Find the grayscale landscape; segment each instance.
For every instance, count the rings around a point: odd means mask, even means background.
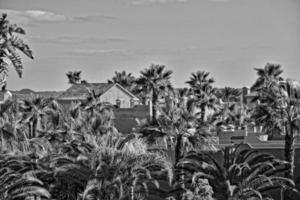
[[[76,0],[0,0],[0,200],[296,200],[300,199],[300,78],[300,0]]]

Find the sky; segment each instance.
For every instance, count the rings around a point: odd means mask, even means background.
[[[185,82],[189,79],[191,73],[201,69],[207,71],[215,78],[217,87],[229,86],[234,87],[250,86],[256,79],[254,68],[263,68],[267,62],[282,65],[284,72],[284,76],[300,80],[300,0],[0,0],[0,13],[6,12],[11,22],[21,25],[26,31],[25,39],[33,50],[34,60],[23,57],[24,67],[23,79],[18,78],[11,66],[9,74],[8,89],[14,89],[30,88],[36,90],[65,90],[68,86],[67,79],[65,73],[71,70],[82,70],[82,78],[90,82],[105,82],[113,76],[114,72],[124,70],[138,76],[141,70],[153,64],[161,64],[174,71],[172,81],[176,87],[186,86]]]

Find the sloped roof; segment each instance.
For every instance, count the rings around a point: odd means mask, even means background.
[[[58,99],[85,99],[88,91],[88,89],[92,90],[96,93],[95,94],[100,96],[112,87],[115,84],[105,83],[86,83],[88,84],[83,84],[73,85],[60,95],[59,94]]]

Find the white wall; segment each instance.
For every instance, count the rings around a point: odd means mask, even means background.
[[[121,100],[121,108],[130,108],[131,106],[131,96],[130,96],[122,90],[117,86],[115,85],[103,94],[100,98],[101,101],[104,102],[108,102],[113,105],[116,105],[117,98]]]

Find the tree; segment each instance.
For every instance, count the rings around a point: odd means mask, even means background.
[[[74,85],[82,83],[81,82],[81,71],[70,71],[66,73],[66,75],[68,79],[68,83],[71,84],[76,84]]]
[[[82,199],[102,199],[106,200],[121,199],[136,199],[136,195],[141,195],[144,197],[150,195],[152,190],[159,186],[159,180],[161,176],[167,179],[168,171],[170,174],[170,168],[169,164],[164,157],[156,153],[147,152],[146,145],[139,139],[137,139],[131,135],[125,138],[120,138],[118,139],[111,136],[103,137],[101,141],[91,152],[83,153],[74,158],[69,158],[61,157],[53,160],[53,163],[56,179],[64,185],[66,184],[72,186],[74,190],[62,191],[64,196],[63,199],[67,199],[66,197],[73,195],[73,197],[68,199],[77,199],[76,195],[82,194]]]
[[[157,124],[157,115],[158,115],[157,111],[159,107],[158,101],[161,96],[165,96],[168,92],[173,90],[170,80],[172,72],[173,71],[167,70],[165,70],[165,66],[161,65],[156,65],[152,64],[149,68],[147,68],[140,72],[142,74],[141,75],[136,81],[137,86],[139,91],[143,92],[146,95],[151,95],[152,101],[152,122],[153,124]]]
[[[19,26],[15,24],[11,24],[7,18],[7,14],[2,14],[2,17],[0,19],[0,75],[2,76],[0,82],[1,87],[7,84],[6,80],[8,75],[8,67],[9,63],[7,62],[8,60],[11,62],[19,76],[20,77],[22,77],[23,69],[23,64],[20,55],[18,54],[18,50],[20,51],[28,57],[32,59],[33,59],[33,57],[32,52],[30,48],[23,40],[23,39],[18,36],[21,35],[25,35],[25,30]]]
[[[213,188],[214,195],[213,196],[216,200],[221,199],[219,200],[252,199],[265,199],[270,195],[266,192],[276,189],[282,189],[295,188],[292,179],[284,178],[279,175],[287,170],[286,162],[277,159],[272,155],[265,153],[259,153],[242,144],[238,145],[225,147],[221,152],[222,156],[221,158],[216,154],[190,152],[178,163],[178,168],[182,170],[185,178],[185,184],[188,189],[193,187],[193,183],[200,179],[208,179],[209,183]]]
[[[124,69],[122,72],[119,72],[115,71],[115,75],[113,76],[111,80],[108,80],[108,83],[117,83],[121,85],[123,87],[131,91],[134,89],[135,85],[135,78],[131,73],[127,73]]]
[[[193,150],[198,152],[203,151],[214,150],[214,139],[203,125],[197,122],[199,119],[199,113],[195,112],[193,108],[193,99],[189,99],[185,96],[187,91],[183,90],[178,92],[175,96],[172,95],[166,98],[166,105],[159,110],[160,114],[157,120],[157,125],[145,124],[139,128],[138,132],[142,138],[146,140],[149,145],[159,150],[168,152],[168,155],[172,161],[174,173],[174,178],[172,184],[172,190],[164,192],[169,195],[174,189],[183,188],[181,174],[177,172],[176,166],[185,153]],[[176,199],[182,199],[184,195],[180,193],[176,195]]]
[[[27,136],[29,139],[34,138],[38,136],[38,130],[42,130],[43,121],[45,114],[45,112],[48,107],[53,100],[51,99],[45,99],[41,97],[34,97],[31,99],[25,99],[20,102],[20,111],[22,115],[22,118],[20,122],[26,124],[28,127],[28,134]]]
[[[216,95],[215,96],[216,91],[212,84],[216,81],[208,75],[211,73],[204,71],[197,71],[196,73],[192,73],[189,81],[185,82],[190,85],[191,92],[195,99],[195,104],[201,111],[201,118],[202,122],[204,122],[208,109],[215,111],[220,107],[217,106],[218,102]]]
[[[186,82],[195,92],[196,90],[198,94],[199,93],[206,90],[206,88],[212,88],[212,84],[216,82],[215,81],[214,78],[209,77],[209,74],[211,73],[204,71],[198,71],[196,72],[191,74],[190,80]]]
[[[273,85],[278,83],[278,81],[282,81],[283,79],[281,76],[281,75],[283,71],[281,68],[281,65],[267,63],[265,67],[263,68],[255,68],[255,69],[257,73],[258,77],[254,84],[252,85],[251,90],[251,91],[255,91],[257,92],[265,88],[272,88]]]
[[[236,102],[240,101],[240,99],[241,91],[238,89],[230,87],[225,87],[223,88],[217,89],[216,91],[216,95],[217,97],[222,99],[222,101],[227,103],[230,102]]]
[[[37,178],[36,179],[36,174],[41,167],[32,159],[27,155],[16,155],[12,153],[6,154],[0,153],[0,186],[1,184],[0,191],[0,199],[13,200],[25,199],[35,197],[33,198],[39,197],[43,197],[47,199],[50,199],[50,194],[44,186],[43,182]]]
[[[285,159],[289,164],[289,170],[285,173],[285,177],[292,179],[294,178],[294,154],[295,156],[294,142],[297,131],[299,131],[300,123],[300,88],[299,84],[295,81],[291,80],[285,80],[279,76],[282,72],[279,65],[273,65],[267,64],[264,69],[258,70],[259,74],[263,74],[262,76],[263,78],[260,75],[253,87],[257,94],[256,98],[261,102],[256,107],[253,115],[257,123],[261,124],[264,128],[269,134],[273,134],[275,130],[285,133]],[[288,199],[290,192],[286,192],[284,196]],[[269,72],[267,73],[261,73],[263,72]]]

